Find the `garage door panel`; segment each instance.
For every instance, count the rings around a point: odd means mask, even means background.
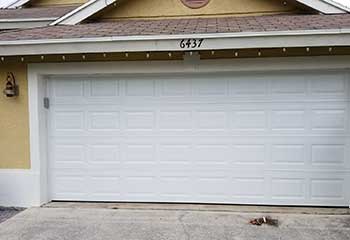
[[[194,125],[193,120],[192,122],[193,116],[193,112],[188,110],[182,109],[177,110],[173,109],[175,110],[160,110],[158,117],[159,129],[162,131],[185,131],[192,130]]]
[[[82,79],[77,79],[75,78],[70,81],[58,79],[53,81],[51,81],[52,91],[51,90],[52,96],[55,96],[55,98],[76,98],[83,97],[84,95],[84,80]]]
[[[296,136],[287,138],[280,136],[267,138],[262,136],[240,137],[210,137],[205,135],[182,140],[182,137],[159,137],[155,136],[149,137],[145,136],[128,137],[127,141],[122,137],[89,137],[83,138],[79,137],[66,139],[56,137],[53,145],[54,155],[58,163],[64,162],[79,163],[84,163],[88,157],[90,163],[97,166],[99,164],[115,164],[123,162],[125,164],[163,164],[174,165],[195,163],[199,165],[226,165],[226,167],[234,166],[233,167],[256,164],[261,165],[269,165],[268,168],[311,169],[349,169],[349,164],[346,160],[349,153],[349,138],[329,136],[313,137],[304,137]],[[195,139],[196,144],[192,143]]]
[[[185,79],[177,78],[171,78],[163,80],[159,79],[159,76],[154,76],[153,79],[149,79],[145,76],[140,76],[141,80],[135,80],[137,77],[132,78],[118,77],[122,80],[117,80],[112,77],[108,78],[94,78],[88,77],[84,78],[66,79],[72,77],[56,78],[51,81],[51,96],[55,96],[54,101],[62,102],[74,99],[77,103],[92,104],[90,103],[100,104],[103,100],[113,104],[113,100],[122,98],[124,102],[132,103],[133,99],[155,101],[160,98],[171,101],[201,101],[206,98],[210,100],[215,99],[228,101],[227,96],[230,96],[230,100],[255,101],[261,100],[276,101],[270,97],[283,97],[282,101],[292,101],[290,102],[309,100],[313,101],[314,97],[325,100],[332,99],[344,100],[344,98],[348,93],[348,81],[345,73],[338,74],[333,73],[323,75],[298,73],[285,73],[281,74],[268,75],[265,77],[255,76],[251,74],[244,76],[233,76],[221,74],[219,80],[217,75],[206,75],[204,79],[200,79],[204,76],[192,76]],[[111,94],[107,92],[113,92],[116,94]]]
[[[121,126],[120,113],[119,111],[91,111],[87,112],[88,125],[87,130],[90,131],[111,131],[120,130]]]
[[[81,144],[57,144],[51,146],[49,155],[52,160],[53,158],[53,161],[51,165],[53,168],[66,168],[77,169],[81,168],[85,166],[86,159],[85,154],[85,146]]]
[[[194,94],[200,96],[227,96],[229,93],[229,79],[225,78],[221,79],[215,80],[215,85],[212,84],[213,80],[211,79],[202,79],[199,81],[195,81],[193,84],[195,85],[194,88],[195,89]]]
[[[256,165],[254,166],[264,165],[267,160],[267,148],[265,144],[239,144],[233,146],[233,156],[235,156],[235,164],[242,165]]]
[[[144,111],[146,110],[121,112],[113,111],[93,111],[89,112],[73,111],[58,111],[54,114],[56,118],[51,124],[51,135],[57,136],[66,134],[70,134],[74,136],[82,135],[107,134],[114,136],[113,134],[150,134],[154,135],[169,134],[193,134],[190,132],[195,131],[199,134],[228,134],[229,130],[233,134],[253,134],[257,135],[266,134],[297,134],[302,135],[311,134],[342,135],[346,136],[349,132],[348,119],[348,111],[344,109],[338,108],[325,110],[315,109],[309,112],[302,110],[271,110],[271,114],[267,111],[255,110],[227,111],[200,111],[196,112],[182,111],[169,111],[165,112],[157,111]]]
[[[271,197],[274,199],[280,200],[301,199],[305,200],[306,191],[306,185],[305,181],[307,181],[303,178],[293,178],[289,176],[290,177],[284,178],[279,178],[275,177],[271,179]]]
[[[345,73],[298,73],[245,74],[168,75],[130,76],[67,77],[53,78],[49,83],[51,106],[49,117],[49,169],[52,198],[58,200],[161,202],[194,202],[305,205],[348,205],[350,197],[346,190],[350,187],[350,120],[349,81]]]
[[[155,96],[156,84],[155,80],[151,79],[144,79],[138,80],[140,79],[135,79],[131,81],[126,81],[125,91],[125,95],[130,97],[139,96],[143,96],[141,97],[148,96]]]
[[[310,75],[312,74],[307,75],[308,78],[310,82],[310,90],[313,95],[334,96],[343,97],[347,92],[348,83],[347,79],[348,80],[346,75],[341,73],[325,73],[323,74],[318,74]]]
[[[244,170],[241,172],[246,174],[237,174],[236,176],[232,176],[232,183],[233,193],[232,197],[238,201],[243,201],[247,200],[249,202],[259,201],[263,201],[263,199],[267,199],[267,191],[268,187],[264,176],[262,173],[258,174],[252,174],[251,172],[245,171]]]
[[[290,167],[294,168],[298,167],[301,168],[305,168],[307,161],[308,146],[299,142],[300,143],[282,143],[272,144],[271,147],[271,154],[270,158],[271,160],[271,164],[276,167],[281,167],[281,166],[290,168]]]
[[[313,109],[311,113],[312,117],[311,123],[313,132],[326,132],[333,133],[342,132],[346,132],[347,124],[347,112],[346,108],[334,108],[332,109]]]
[[[93,168],[107,168],[112,167],[115,165],[119,166],[117,165],[121,164],[122,157],[121,154],[121,146],[119,145],[96,144],[94,144],[93,146],[92,144],[87,147],[89,148],[88,155],[88,160],[89,164],[91,164]]]
[[[233,121],[233,129],[237,129],[240,131],[267,131],[267,123],[268,119],[267,118],[268,114],[267,111],[265,111],[257,109],[253,109],[247,110],[243,109],[234,112]]]
[[[55,115],[54,117],[55,121],[53,122],[52,127],[57,131],[83,131],[85,127],[84,120],[85,119],[83,111],[57,111],[53,114]]]
[[[192,146],[193,145],[180,142],[174,143],[169,142],[167,143],[162,143],[158,145],[158,150],[157,155],[160,164],[167,164],[176,165],[180,164],[182,165],[191,164],[191,158],[190,160],[188,156],[190,156],[192,151]]]
[[[230,87],[229,87],[231,96],[232,95],[236,95],[242,97],[247,96],[251,97],[255,95],[257,96],[262,95],[266,95],[268,92],[268,78],[266,77],[260,76],[256,76],[252,75],[254,76],[249,76],[249,81],[247,81],[247,77],[238,77],[234,79],[230,79],[229,83]]]
[[[275,132],[302,132],[306,130],[307,128],[307,112],[306,110],[302,108],[298,109],[290,109],[282,108],[280,109],[273,109],[271,112],[271,130]]]
[[[161,86],[160,95],[160,96],[165,97],[171,97],[178,96],[176,97],[190,96],[192,93],[192,82],[188,79],[179,79],[169,78],[171,79],[165,79],[160,81],[162,82],[157,84]]]
[[[119,80],[111,79],[98,79],[98,81],[94,80],[91,80],[88,82],[89,86],[88,85],[89,90],[87,96],[90,97],[104,97],[102,98],[111,97],[116,97],[120,95],[120,82]]]
[[[332,144],[334,145],[326,144],[319,144],[315,145],[312,145],[312,164],[315,166],[326,166],[324,165],[331,166],[329,165],[336,167],[344,167],[346,154],[346,145],[340,144]]]
[[[295,96],[297,95],[302,96],[306,96],[308,89],[308,81],[305,77],[296,75],[292,75],[288,76],[283,76],[283,79],[279,76],[272,76],[270,81],[271,87],[271,94],[279,97],[283,96],[284,97],[291,95]]]

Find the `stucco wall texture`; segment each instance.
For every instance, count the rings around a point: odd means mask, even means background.
[[[29,122],[28,99],[27,69],[26,65],[22,64],[9,65],[5,64],[0,64],[0,89],[1,93],[0,98],[0,168],[5,169],[30,169],[29,146]],[[7,98],[2,94],[2,90],[5,88],[7,72],[13,72],[18,86],[19,86],[19,96],[15,98]]]
[[[297,11],[296,5],[289,3],[284,6],[283,1],[277,0],[212,0],[204,7],[197,9],[192,9],[186,6],[179,0],[125,0],[123,1],[119,1],[115,7],[114,6],[100,14],[101,19],[139,18],[157,18],[180,17],[211,16],[218,16],[225,15],[223,16],[242,15],[258,15]]]
[[[181,0],[121,0],[116,2],[116,6],[113,6],[97,15],[102,19],[138,18],[157,18],[180,17],[211,16],[230,15],[258,15],[291,12],[297,11],[295,4],[289,1],[277,0],[210,0],[206,6],[198,9],[192,9],[184,5]],[[81,4],[82,4],[88,1],[86,0],[35,0],[30,4],[35,7],[46,6]]]

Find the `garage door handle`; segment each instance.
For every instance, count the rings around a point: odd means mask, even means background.
[[[44,108],[49,109],[50,107],[50,102],[49,98],[45,97],[43,100]]]

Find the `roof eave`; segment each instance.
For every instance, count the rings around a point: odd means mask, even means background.
[[[0,41],[0,48],[1,56],[43,55],[54,54],[100,53],[116,52],[169,51],[190,51],[213,50],[261,48],[315,47],[328,46],[349,46],[350,38],[350,29],[330,29],[328,30],[290,31],[235,33],[196,34],[176,35],[137,36],[89,38],[69,39],[34,40]],[[184,39],[204,39],[200,48],[193,49],[181,48],[180,43]]]

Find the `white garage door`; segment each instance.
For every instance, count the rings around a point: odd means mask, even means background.
[[[132,76],[64,77],[50,79],[48,88],[51,101],[49,116],[49,183],[52,200],[156,202],[184,202],[219,203],[349,206],[350,172],[350,110],[349,97],[350,93],[349,74],[330,72],[252,74],[222,73],[199,75],[146,75]]]

